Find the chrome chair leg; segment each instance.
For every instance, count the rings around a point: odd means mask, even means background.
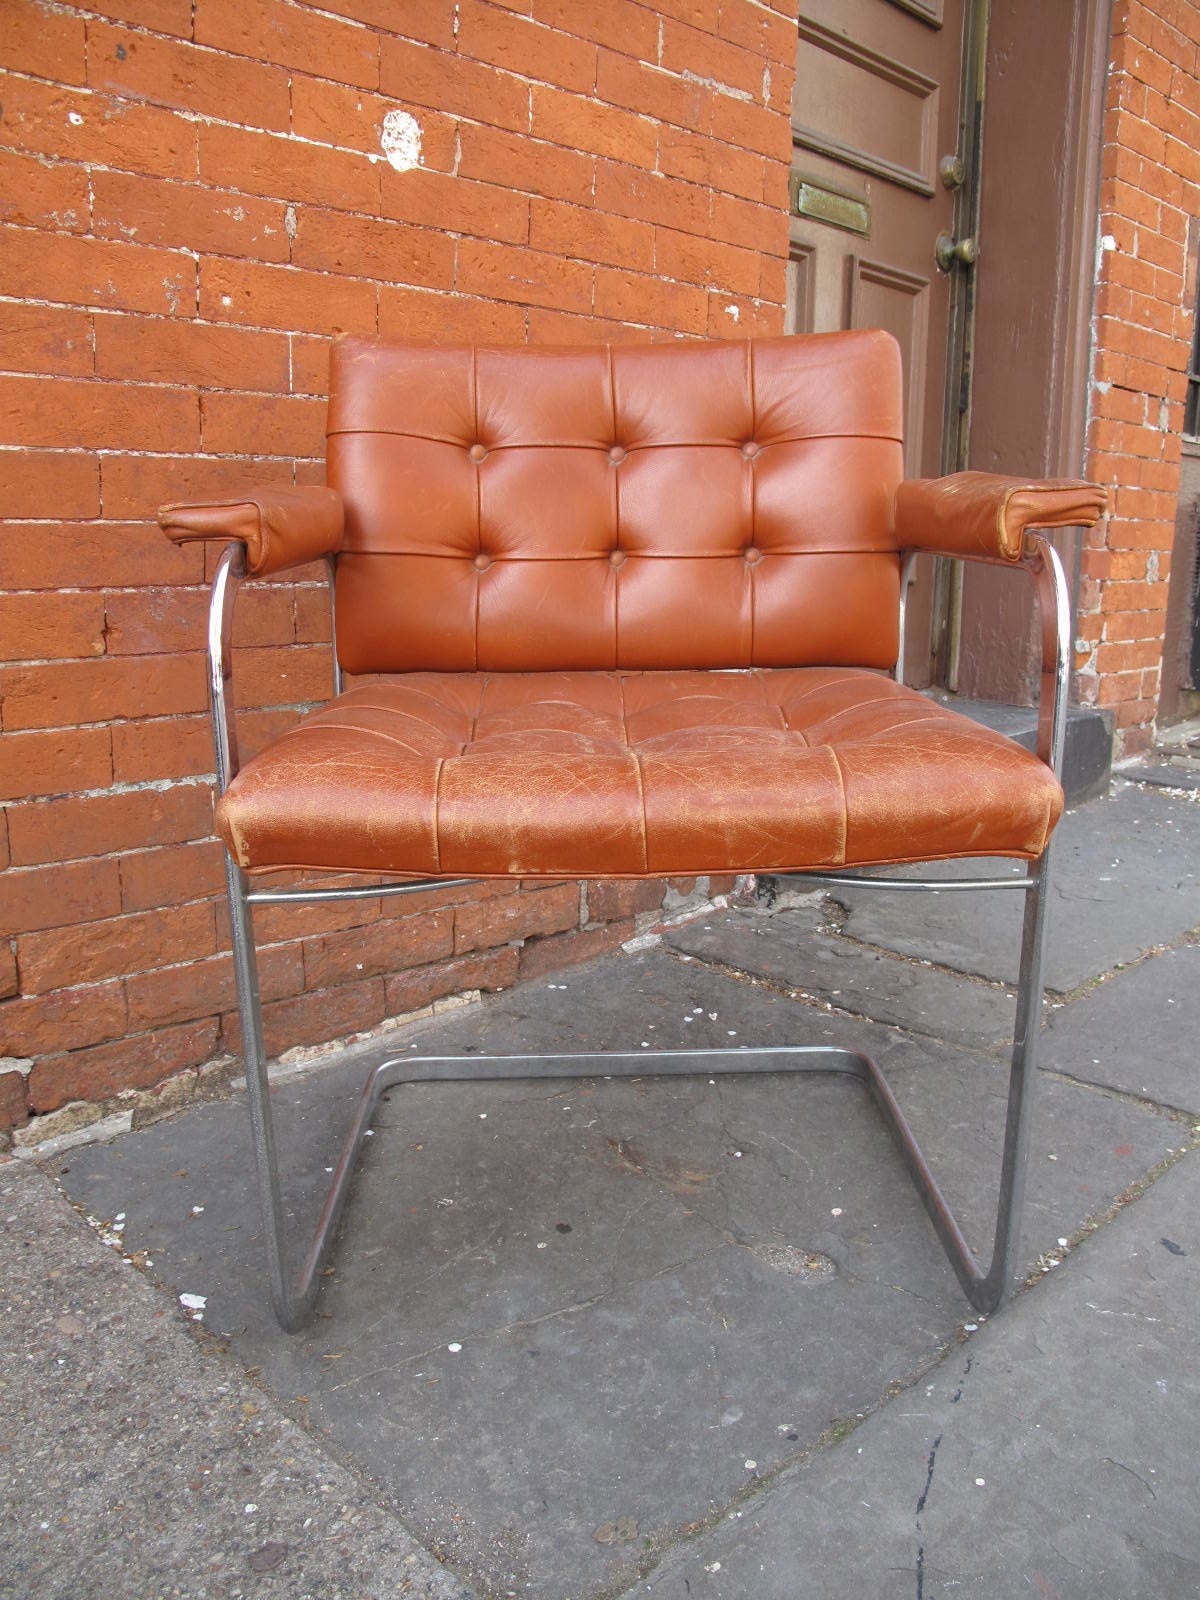
[[[401,1083],[674,1076],[825,1071],[851,1075],[869,1089],[893,1135],[961,1287],[973,1308],[982,1314],[995,1310],[1011,1292],[1021,1215],[1043,989],[1048,851],[1023,880],[981,881],[952,887],[1022,888],[1027,890],[1005,1131],[992,1256],[986,1271],[980,1268],[884,1075],[867,1055],[844,1047],[791,1046],[685,1051],[596,1052],[542,1056],[402,1057],[385,1061],[371,1071],[363,1087],[303,1263],[294,1278],[290,1272],[263,1036],[262,1015],[253,937],[251,897],[244,874],[230,861],[227,870],[251,1129],[272,1305],[283,1330],[297,1333],[309,1320],[364,1139],[381,1095]],[[911,885],[865,878],[857,882],[885,889]]]

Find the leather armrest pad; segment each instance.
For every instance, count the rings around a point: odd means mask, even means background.
[[[1026,529],[1092,525],[1102,516],[1108,503],[1104,489],[1081,480],[1029,480],[980,472],[962,472],[937,479],[907,480],[898,485],[895,506],[895,532],[900,548],[923,549],[951,555],[997,557],[1014,562],[1020,560]]]
[[[158,521],[168,537],[177,542],[208,538],[240,541],[246,546],[247,570],[253,575],[264,575],[337,553],[342,544],[344,517],[341,496],[331,488],[316,486],[268,486],[249,490],[235,499],[163,506],[158,510]]]

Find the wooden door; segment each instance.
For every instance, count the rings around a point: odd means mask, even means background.
[[[961,166],[960,99],[964,49],[964,13],[971,0],[802,0],[793,109],[789,326],[795,331],[823,331],[872,326],[886,327],[900,341],[905,371],[906,472],[927,477],[955,467],[953,425],[947,430],[947,374],[952,302],[965,268],[957,263],[942,271],[936,257],[939,236],[952,242],[957,190],[971,179]],[[930,681],[936,652],[930,641],[935,581],[933,563],[925,563],[912,597],[913,651],[905,675],[918,684]]]

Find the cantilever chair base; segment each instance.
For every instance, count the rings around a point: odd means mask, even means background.
[[[893,1136],[961,1287],[975,1311],[986,1315],[1008,1298],[1020,1219],[1033,1078],[1033,1054],[1041,1011],[1047,855],[1022,879],[961,879],[936,881],[939,890],[1024,890],[1027,894],[1011,1073],[991,1264],[980,1268],[884,1075],[869,1056],[846,1047],[804,1045],[718,1049],[454,1057],[438,1056],[391,1058],[372,1069],[364,1084],[299,1274],[290,1273],[269,1093],[250,917],[253,902],[299,899],[304,891],[249,892],[244,876],[230,863],[229,877],[254,1153],[266,1239],[272,1305],[283,1330],[298,1333],[310,1319],[362,1146],[381,1097],[393,1086],[411,1083],[829,1072],[852,1076],[867,1087]],[[930,889],[936,882],[814,874],[814,880],[895,889]],[[429,884],[374,886],[374,892],[410,893]]]

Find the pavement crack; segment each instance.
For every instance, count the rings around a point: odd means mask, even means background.
[[[1147,1480],[1126,1464],[1110,1456],[1103,1458],[1107,1463],[1123,1471],[1138,1481],[1146,1490],[1153,1499],[1157,1499],[1157,1493]]]
[[[944,1437],[940,1433],[934,1440],[928,1455],[925,1484],[917,1501],[915,1518],[918,1543],[916,1562],[916,1600],[925,1600],[925,1551],[923,1518],[925,1509],[932,1486],[938,1450]]]

